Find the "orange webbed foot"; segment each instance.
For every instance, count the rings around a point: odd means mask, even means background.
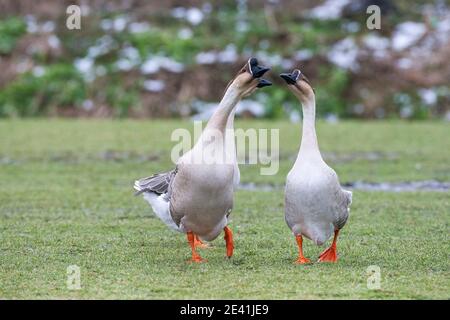
[[[322,252],[322,253],[319,257],[318,262],[330,262],[334,263],[338,261],[336,249],[332,247],[331,247]]]
[[[307,264],[311,262],[308,258],[304,257],[303,252],[303,239],[302,235],[296,235],[296,239],[298,247],[299,253],[297,260],[293,263],[298,264]]]
[[[336,263],[338,259],[336,246],[338,234],[339,234],[339,230],[336,230],[335,233],[333,241],[330,247],[324,251],[322,253],[319,257],[318,262],[327,262]]]
[[[207,262],[207,260],[202,258],[202,257],[198,255],[199,256],[192,256],[192,258],[186,262],[190,263],[203,263]]]
[[[197,248],[206,249],[204,248],[209,248],[211,247],[207,244],[202,242],[198,236],[196,234],[194,237],[194,246]]]
[[[206,260],[202,258],[201,257],[197,252],[196,249],[196,243],[195,245],[196,239],[201,242],[196,235],[192,232],[187,232],[187,236],[188,242],[191,248],[192,252],[192,258],[187,262],[198,263],[206,262]]]
[[[293,263],[298,264],[307,264],[311,263],[310,259],[304,257],[300,257]]]

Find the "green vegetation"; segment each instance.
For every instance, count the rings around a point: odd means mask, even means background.
[[[185,106],[195,100],[210,102],[217,101],[227,83],[248,57],[257,56],[273,68],[268,76],[276,84],[257,97],[266,107],[265,118],[276,119],[288,118],[290,112],[298,107],[295,98],[287,92],[276,74],[294,67],[301,67],[312,81],[316,89],[320,116],[334,115],[343,118],[371,117],[425,119],[442,116],[448,112],[450,94],[445,77],[430,75],[431,82],[412,81],[406,70],[395,70],[398,63],[386,54],[381,68],[379,62],[362,53],[361,70],[346,70],[333,65],[328,56],[337,42],[346,39],[363,51],[366,36],[382,37],[389,40],[398,23],[409,21],[421,22],[423,9],[420,4],[412,5],[405,1],[396,1],[397,10],[392,10],[383,15],[383,31],[379,34],[364,27],[365,12],[330,20],[309,19],[306,14],[310,6],[286,0],[275,6],[248,2],[246,8],[238,6],[234,0],[211,4],[207,10],[200,1],[185,7],[170,8],[152,3],[143,15],[139,7],[130,8],[130,13],[114,9],[107,12],[92,10],[89,15],[83,16],[83,29],[76,32],[67,29],[63,23],[65,11],[61,8],[61,18],[50,21],[56,28],[48,33],[38,31],[26,34],[26,16],[13,16],[0,21],[0,55],[6,57],[11,65],[10,72],[0,75],[0,117],[42,116],[58,114],[89,115],[89,110],[79,109],[84,101],[108,112],[91,112],[116,117],[155,115],[168,115],[159,111],[169,104],[173,110],[172,114],[186,114]],[[181,73],[175,73],[164,68],[154,73],[142,74],[139,67],[156,56],[167,58],[185,67]],[[197,61],[199,53],[216,54],[228,49],[232,58],[201,63]],[[195,8],[202,21],[191,23],[185,14],[173,14],[172,10],[189,10]],[[148,79],[164,81],[164,88],[155,93],[141,85]],[[430,90],[431,102],[426,104],[418,92],[421,88]],[[33,23],[42,27],[47,18],[36,15]],[[74,68],[79,60],[84,60],[89,71]],[[430,65],[424,72],[445,69],[438,65]],[[47,71],[44,77],[31,71],[36,68]],[[430,18],[437,29],[438,16]],[[392,68],[392,77],[387,77],[385,70]],[[17,41],[24,39],[24,44],[16,49]],[[131,49],[131,57],[123,53]],[[28,72],[19,71],[29,65]],[[183,94],[173,95],[182,88]],[[403,58],[395,52],[396,59]],[[125,67],[117,67],[121,61]],[[378,82],[391,84],[385,86]]]
[[[225,247],[222,237],[215,240],[212,248],[200,252],[209,262],[201,265],[186,264],[190,252],[184,236],[169,230],[154,216],[146,203],[140,198],[133,197],[132,182],[137,178],[171,168],[170,151],[175,142],[169,141],[172,130],[179,127],[193,128],[191,123],[179,121],[124,121],[46,120],[0,120],[0,294],[0,298],[204,298],[208,299],[225,298],[309,299],[316,298],[395,299],[449,299],[450,271],[448,257],[450,246],[448,239],[450,203],[448,193],[418,192],[411,193],[355,192],[350,219],[338,243],[339,263],[335,265],[321,264],[298,266],[291,263],[296,257],[295,242],[283,220],[283,192],[237,191],[231,225],[235,233],[236,255],[230,260],[224,259]],[[342,181],[403,181],[429,179],[450,180],[449,154],[448,125],[440,122],[408,123],[391,121],[387,122],[342,122],[335,124],[318,123],[318,132],[322,152],[329,157],[328,163],[336,169]],[[281,184],[293,161],[299,144],[300,126],[280,121],[238,121],[237,126],[244,128],[280,128],[281,171],[275,176],[259,176],[259,165],[241,165],[242,181]],[[66,288],[66,267],[76,264],[81,268],[81,291],[71,291]],[[368,290],[366,270],[371,264],[381,267],[381,290]],[[314,261],[323,248],[315,247],[307,240],[304,253]]]
[[[329,114],[342,115],[346,114],[346,110],[347,106],[346,102],[342,99],[341,94],[344,91],[348,81],[348,77],[347,72],[343,70],[338,68],[328,68],[324,67],[326,68],[322,68],[322,78],[328,80],[321,86],[319,85],[320,90],[317,90],[317,102],[316,102],[319,107],[320,114]]]
[[[26,30],[26,26],[24,22],[21,18],[15,17],[0,20],[0,56],[8,54],[12,51],[15,46],[16,42],[21,36],[25,34]]]
[[[9,84],[5,89],[0,91],[0,116],[33,116],[45,114],[51,114],[55,112],[57,108],[65,108],[74,106],[79,107],[86,97],[86,87],[82,76],[73,66],[65,64],[53,64],[42,70],[43,74],[37,75],[30,72],[24,74],[23,76]]]

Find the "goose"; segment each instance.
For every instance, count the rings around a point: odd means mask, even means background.
[[[233,205],[233,193],[239,181],[240,174],[236,159],[233,125],[234,111],[237,104],[240,100],[260,88],[271,85],[270,81],[260,78],[270,69],[259,64],[256,58],[250,58],[229,83],[222,99],[193,148],[179,158],[173,170],[137,180],[134,185],[137,195],[142,194],[144,198],[150,205],[156,215],[171,229],[187,234],[187,239],[191,249],[192,255],[190,262],[200,263],[205,261],[195,248],[207,246],[201,240],[211,241],[218,237],[222,230],[225,232],[226,255],[229,259],[233,253],[234,247],[232,230],[228,226],[228,221]]]
[[[303,122],[301,146],[296,161],[287,176],[285,190],[285,221],[295,236],[299,251],[298,259],[294,262],[301,264],[309,263],[311,261],[303,255],[303,236],[311,240],[317,245],[322,245],[334,234],[333,243],[319,257],[318,262],[337,262],[337,250],[336,245],[339,232],[346,224],[349,214],[349,210],[352,200],[352,193],[341,188],[336,172],[325,163],[320,152],[315,127],[315,92],[309,81],[300,70],[296,69],[291,73],[283,73],[279,76],[286,81],[288,87],[301,102],[303,113]]]

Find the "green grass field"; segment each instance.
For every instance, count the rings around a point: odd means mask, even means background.
[[[231,260],[224,259],[225,245],[221,236],[212,243],[212,248],[200,251],[209,263],[198,265],[186,264],[190,252],[184,235],[170,231],[154,215],[142,198],[133,196],[132,184],[134,179],[171,168],[170,153],[174,142],[170,141],[171,132],[178,127],[192,128],[190,121],[119,121],[45,120],[0,120],[0,298],[54,298],[187,299],[191,298],[316,299],[366,299],[450,299],[449,231],[450,217],[450,198],[448,192],[414,192],[396,193],[355,191],[350,218],[342,233],[338,246],[340,257],[338,264],[293,265],[296,255],[295,241],[284,221],[282,191],[237,191],[231,225],[235,235],[235,254]],[[338,172],[341,182],[364,181],[371,182],[429,180],[450,181],[450,153],[449,124],[442,122],[343,122],[336,124],[318,123],[319,143],[328,163]],[[258,165],[241,165],[241,181],[248,182],[282,184],[297,152],[301,126],[285,122],[239,121],[237,127],[280,128],[280,170],[276,176],[260,176]],[[81,271],[81,290],[68,290],[66,269],[70,265],[78,265]],[[373,264],[381,268],[381,289],[368,290],[366,269]],[[323,249],[305,241],[305,255],[315,260]]]

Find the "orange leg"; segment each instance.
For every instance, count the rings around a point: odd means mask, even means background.
[[[233,236],[232,230],[227,226],[224,229],[225,234],[224,238],[226,242],[226,254],[229,259],[233,254],[234,247]]]
[[[202,242],[198,236],[196,235],[194,235],[194,244],[197,249],[197,247],[200,248],[209,248],[209,245]]]
[[[336,245],[337,239],[339,232],[339,230],[335,230],[334,234],[334,238],[332,243],[330,247],[323,252],[322,253],[319,258],[318,262],[337,262],[338,259],[337,254]]]
[[[195,237],[196,237],[193,232],[187,232],[187,238],[192,251],[192,256],[191,260],[188,261],[197,263],[206,262],[206,260],[204,259],[197,253],[195,243]]]
[[[302,246],[303,240],[303,239],[301,235],[296,235],[296,239],[299,251],[299,255],[296,261],[294,262],[297,264],[305,264],[310,263],[310,261],[309,259],[304,257],[303,252]]]

